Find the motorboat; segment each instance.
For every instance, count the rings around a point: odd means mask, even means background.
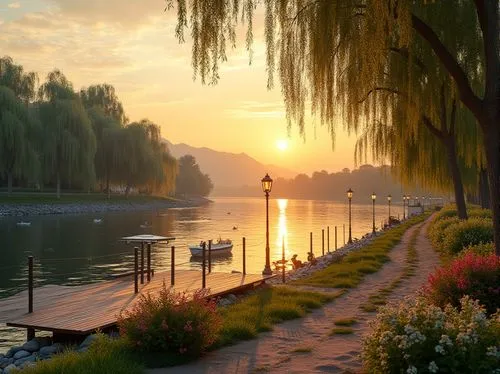
[[[216,242],[213,242],[211,246],[211,255],[230,254],[233,248],[233,244],[231,240],[228,239],[224,240],[220,239]],[[189,245],[189,249],[192,256],[203,256],[203,242],[199,242],[201,243],[197,245]],[[208,242],[205,247],[208,255]]]

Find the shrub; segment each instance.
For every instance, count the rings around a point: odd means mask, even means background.
[[[472,298],[478,300],[486,309],[490,314],[495,312],[500,306],[500,258],[493,254],[488,256],[477,255],[473,253],[469,253],[456,259],[446,266],[437,269],[434,273],[429,276],[428,282],[424,289],[425,295],[435,304],[441,307],[450,304],[456,307],[460,305],[460,300],[463,296],[468,295]]]
[[[493,241],[488,243],[482,243],[466,247],[462,250],[461,255],[464,255],[468,253],[472,253],[480,255],[488,255],[493,254],[495,253],[495,249]]]
[[[167,289],[164,284],[157,297],[143,295],[132,309],[121,315],[118,322],[121,334],[127,337],[131,344],[139,350],[144,351],[175,353],[194,357],[198,356],[217,339],[218,333],[221,327],[221,319],[218,313],[215,300],[207,300],[207,291],[197,291],[190,297],[185,293],[176,293]]]
[[[468,373],[485,374],[497,373],[500,366],[500,353],[497,346],[500,336],[500,316],[496,314],[487,319],[482,307],[476,302],[467,297],[462,298],[460,311],[449,305],[443,309],[430,303],[427,299],[420,297],[414,300],[408,298],[395,307],[383,307],[372,323],[372,332],[363,341],[362,357],[366,371],[370,373]]]
[[[481,209],[475,208],[477,209],[471,209],[468,213],[468,217],[471,218],[487,218],[491,219],[492,217],[492,211],[488,209]]]
[[[443,241],[441,247],[442,250],[450,254],[456,254],[463,250],[463,248],[472,245],[491,242],[493,241],[493,236],[494,232],[491,220],[477,218],[473,218],[451,225],[445,229],[443,235]]]
[[[429,237],[432,243],[437,249],[441,249],[441,246],[444,239],[444,230],[450,226],[458,223],[461,221],[456,217],[447,217],[439,220],[435,220],[430,227],[429,232]]]

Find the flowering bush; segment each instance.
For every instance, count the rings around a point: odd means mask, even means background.
[[[446,266],[437,269],[434,273],[429,276],[428,283],[424,288],[424,294],[436,305],[443,307],[447,304],[455,306],[459,306],[460,300],[463,296],[467,295],[483,304],[489,314],[494,313],[500,306],[500,258],[493,254],[487,256],[483,256],[472,253],[468,253],[463,256],[456,259]]]
[[[443,235],[443,239],[441,247],[442,250],[451,254],[456,254],[463,250],[463,248],[472,245],[491,242],[493,241],[493,226],[490,219],[472,218],[465,221],[461,221],[451,225],[444,230]]]
[[[150,295],[141,297],[136,305],[130,310],[121,315],[118,322],[121,334],[127,337],[131,344],[140,350],[146,351],[178,353],[195,357],[199,355],[215,341],[222,324],[221,319],[217,312],[216,301],[208,300],[206,291],[201,290],[196,292],[190,297],[185,293],[174,293],[164,286],[156,298]]]
[[[447,217],[439,220],[434,220],[429,230],[429,237],[432,243],[436,248],[440,249],[444,238],[444,230],[450,226],[458,223],[461,221],[456,217]]]
[[[476,302],[465,296],[461,301],[460,311],[449,305],[443,309],[430,303],[427,299],[420,297],[415,300],[407,299],[395,307],[383,307],[372,323],[372,331],[363,341],[362,357],[367,372],[372,373],[468,373],[485,374],[500,373],[500,350],[498,346],[500,339],[500,315],[496,314],[487,319],[483,308]]]
[[[464,255],[465,255],[469,253],[472,253],[480,255],[489,255],[494,253],[495,251],[494,245],[493,241],[488,243],[482,243],[474,245],[469,246],[463,249],[461,253],[459,254]]]
[[[488,209],[484,209],[474,208],[476,209],[471,209],[468,213],[468,217],[471,218],[487,218],[491,219],[492,217],[492,211]]]

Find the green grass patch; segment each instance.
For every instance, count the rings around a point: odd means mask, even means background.
[[[334,320],[334,324],[337,326],[351,326],[356,323],[357,323],[357,320],[353,318],[344,318],[340,319]]]
[[[354,330],[352,328],[348,327],[335,327],[337,328],[333,328],[330,333],[330,336],[337,335],[346,335],[353,334],[354,332]]]
[[[22,371],[23,374],[49,374],[60,373],[83,374],[111,374],[135,374],[143,373],[143,367],[128,351],[123,340],[112,340],[104,336],[97,339],[91,346],[87,352],[79,353],[73,351],[69,351],[55,356],[49,360],[38,362],[35,366],[27,368]]]
[[[314,273],[307,277],[294,281],[293,284],[320,287],[345,288],[353,288],[357,286],[366,274],[370,274],[378,271],[389,258],[388,253],[401,239],[405,231],[412,226],[425,220],[430,214],[423,214],[412,218],[404,223],[385,232],[370,243],[358,251],[349,253],[339,263],[334,263],[323,269]]]
[[[308,353],[312,352],[312,347],[306,346],[301,346],[303,347],[298,347],[292,350],[292,353]]]
[[[324,304],[343,294],[341,293],[331,295],[315,292],[298,290],[293,288],[280,286],[262,289],[237,303],[221,309],[223,320],[223,325],[218,341],[214,344],[214,348],[234,343],[241,340],[246,340],[254,338],[261,332],[270,331],[273,325],[284,321],[302,317],[307,313],[322,306]]]

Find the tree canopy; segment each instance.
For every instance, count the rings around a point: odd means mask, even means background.
[[[176,189],[177,193],[182,195],[207,196],[213,188],[213,185],[208,175],[202,173],[195,159],[192,155],[185,155],[179,159]]]

